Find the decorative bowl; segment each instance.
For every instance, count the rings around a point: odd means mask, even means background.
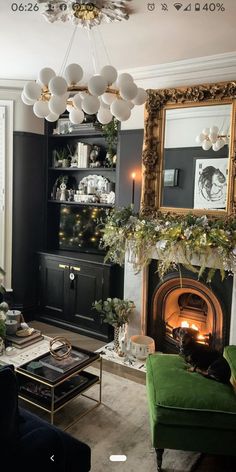
[[[155,344],[154,340],[150,337],[143,335],[132,335],[130,339],[130,347],[132,355],[141,360],[146,359],[146,358],[150,352],[151,353],[155,352]]]

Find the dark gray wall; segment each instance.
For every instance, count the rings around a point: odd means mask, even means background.
[[[164,158],[165,164],[165,169],[179,169],[178,187],[165,187],[163,194],[163,206],[167,207],[182,208],[194,208],[194,191],[195,165],[196,159],[215,159],[228,157],[228,146],[225,146],[217,152],[212,151],[212,149],[205,151],[200,147],[173,148],[165,149],[165,154]]]
[[[117,179],[118,185],[117,206],[121,207],[130,205],[132,193],[132,181],[131,176],[132,172],[136,172],[134,202],[134,210],[139,212],[141,195],[141,182],[142,160],[143,132],[142,128],[137,130],[132,130],[120,131],[120,136],[118,154],[120,157],[120,161],[118,167],[118,174]]]
[[[44,243],[45,229],[45,215],[44,217],[46,196],[45,185],[46,181],[45,174],[45,136],[23,132],[14,132],[13,178],[13,239],[12,258],[13,264],[12,268],[13,298],[15,308],[23,309],[25,314],[32,307],[36,305],[37,293],[37,283],[38,269],[36,252],[43,247]]]

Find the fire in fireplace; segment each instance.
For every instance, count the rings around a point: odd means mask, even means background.
[[[178,272],[174,271],[166,275],[162,281],[160,281],[152,268],[149,273],[149,301],[147,327],[147,334],[155,339],[156,347],[158,351],[170,353],[174,353],[178,352],[178,345],[172,334],[173,328],[181,327],[188,327],[198,331],[198,341],[220,350],[227,344],[229,332],[230,316],[231,306],[224,296],[229,298],[230,289],[232,292],[232,280],[223,283],[217,275],[212,285],[208,284],[203,280],[198,280],[193,272],[183,269],[181,279]]]
[[[172,299],[172,308],[171,312],[166,314],[165,323],[166,324],[165,335],[168,339],[166,341],[176,343],[172,333],[174,328],[182,327],[183,328],[190,328],[198,332],[197,338],[198,342],[209,345],[211,345],[212,335],[211,331],[207,332],[205,331],[211,328],[208,325],[208,303],[200,296],[191,292],[185,292],[178,296],[175,293],[171,295]]]

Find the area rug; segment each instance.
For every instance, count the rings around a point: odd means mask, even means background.
[[[91,472],[156,472],[156,458],[155,451],[151,446],[146,394],[146,386],[109,373],[103,372],[102,404],[82,418],[66,431],[71,435],[89,444],[92,450],[92,467]],[[198,453],[165,450],[163,458],[163,472],[190,472],[199,457]],[[79,397],[57,413],[55,424],[64,430],[76,416],[91,404],[91,400]],[[127,461],[122,463],[115,463],[110,461],[110,455],[127,455]],[[91,396],[96,397],[98,390],[98,386],[94,386],[87,393]],[[97,374],[98,370],[93,368],[89,371]]]

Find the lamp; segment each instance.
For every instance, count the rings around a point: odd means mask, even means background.
[[[197,144],[201,144],[203,150],[207,151],[208,150],[212,147],[213,150],[216,151],[220,150],[224,145],[229,143],[229,137],[228,133],[222,134],[221,135],[219,129],[217,126],[213,126],[210,128],[204,128],[202,132],[196,138],[196,140]]]
[[[147,98],[147,93],[143,88],[139,88],[134,82],[133,77],[127,73],[122,73],[118,75],[117,70],[111,65],[106,65],[102,67],[99,74],[95,74],[89,79],[87,84],[82,83],[83,73],[82,67],[78,64],[72,63],[65,68],[64,77],[61,72],[58,76],[53,69],[46,67],[39,72],[38,80],[27,82],[25,85],[21,96],[23,101],[27,105],[32,105],[35,115],[40,118],[44,118],[48,121],[53,122],[57,121],[59,117],[66,109],[69,113],[69,120],[74,124],[79,124],[83,122],[85,117],[84,112],[88,115],[96,115],[99,122],[104,125],[112,121],[113,117],[120,121],[125,121],[130,118],[132,108],[136,105],[140,105],[144,104]],[[83,13],[91,11],[91,5],[101,12],[101,16],[100,23],[104,17],[102,10],[110,4],[122,4],[121,6],[124,10],[126,2],[114,2],[110,1],[97,1],[96,5],[83,1],[79,3],[75,2],[68,2],[68,4],[83,6]],[[75,36],[77,28],[76,25],[63,62],[65,64],[69,55]],[[79,23],[80,26],[85,27],[89,30],[94,25],[89,18],[88,25],[84,13],[83,21]],[[55,0],[48,3],[52,6],[65,5]],[[113,15],[114,21],[117,19],[114,8]],[[118,19],[121,20],[121,16],[118,13]],[[92,61],[95,63],[94,56]]]

